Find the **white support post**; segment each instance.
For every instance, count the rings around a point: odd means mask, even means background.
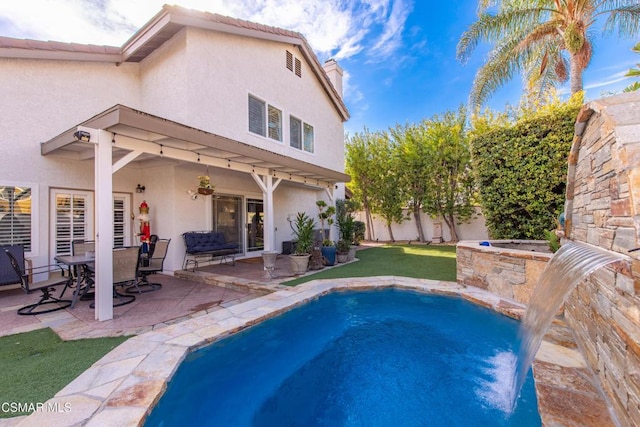
[[[327,194],[328,197],[331,203],[332,202],[333,204],[334,200],[334,192],[333,187],[325,187],[324,189]]]
[[[273,193],[278,186],[283,181],[280,177],[274,182],[272,175],[269,174],[261,177],[254,172],[251,173],[252,177],[260,187],[262,189],[264,201],[264,251],[275,251],[275,223],[274,210]]]
[[[111,133],[101,130],[92,130],[90,138],[97,138],[95,149],[95,201],[96,207],[95,211],[97,228],[96,238],[95,281],[95,319],[99,321],[113,320],[113,207],[112,196],[113,190]]]

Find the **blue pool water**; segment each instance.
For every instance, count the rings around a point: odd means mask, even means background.
[[[146,421],[146,426],[454,426],[541,426],[531,371],[528,376],[515,409],[510,412],[513,354],[516,344],[518,322],[457,298],[427,295],[409,291],[385,290],[380,291],[332,293],[193,353],[182,363],[161,399]]]

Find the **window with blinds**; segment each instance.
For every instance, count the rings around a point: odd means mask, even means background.
[[[51,252],[53,256],[70,254],[72,250],[72,242],[94,240],[94,203],[93,192],[80,190],[75,191],[52,189],[51,194]],[[128,247],[131,243],[132,232],[131,213],[131,195],[126,193],[113,193],[113,248]]]
[[[279,141],[283,141],[282,111],[279,109],[249,94],[249,131],[262,136],[266,136],[272,139]]]
[[[304,151],[311,152],[311,154],[314,150],[314,127],[306,123],[304,123],[304,136],[303,134],[304,141],[304,145],[303,147]]]
[[[88,211],[90,209],[89,198],[88,194],[78,193],[56,193],[55,198],[55,233],[54,238],[56,255],[69,254],[72,252],[71,245],[73,241],[78,241],[93,240],[93,236],[89,232],[89,220],[91,216]]]
[[[5,245],[22,244],[26,252],[31,252],[31,219],[32,205],[31,188],[27,187],[4,186],[0,188],[0,245]]]
[[[314,128],[310,124],[302,122],[301,120],[294,117],[295,116],[290,116],[290,146],[294,148],[306,151],[312,153],[314,152]]]
[[[302,149],[302,121],[292,116],[290,116],[290,146],[297,149]]]
[[[282,141],[282,111],[270,105],[268,107],[268,120],[269,138],[279,141]]]
[[[121,248],[125,246],[127,225],[126,216],[127,211],[126,208],[126,201],[124,197],[114,196],[113,205],[113,215],[114,248]]]
[[[249,96],[248,100],[249,122],[249,131],[262,136],[266,136],[266,103],[250,95]]]

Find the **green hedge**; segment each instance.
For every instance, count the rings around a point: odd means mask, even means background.
[[[574,126],[577,114],[582,104],[582,96],[577,96],[565,103],[557,103],[542,107],[536,111],[523,112],[515,123],[486,125],[481,133],[476,133],[471,141],[473,162],[483,210],[490,237],[496,239],[545,239],[545,231],[555,228],[555,220],[564,207],[568,157],[574,133]]]

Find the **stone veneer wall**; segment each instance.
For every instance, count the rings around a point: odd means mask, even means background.
[[[553,254],[542,251],[548,248],[548,241],[518,241],[519,246],[529,248],[538,247],[539,252],[495,246],[499,245],[507,245],[513,242],[508,240],[496,240],[490,241],[493,246],[482,246],[479,241],[462,241],[458,243],[456,248],[457,282],[461,284],[473,286],[487,290],[504,298],[512,299],[527,305],[531,295],[544,268]]]
[[[622,426],[640,426],[640,278],[640,251],[629,254],[628,250],[639,246],[640,214],[640,92],[620,95],[591,102],[583,107],[577,118],[576,131],[570,156],[567,189],[565,237],[571,240],[581,241],[629,256],[629,260],[614,264],[595,272],[572,293],[565,304],[565,317],[575,332],[578,344],[592,369],[598,376],[616,416]]]

